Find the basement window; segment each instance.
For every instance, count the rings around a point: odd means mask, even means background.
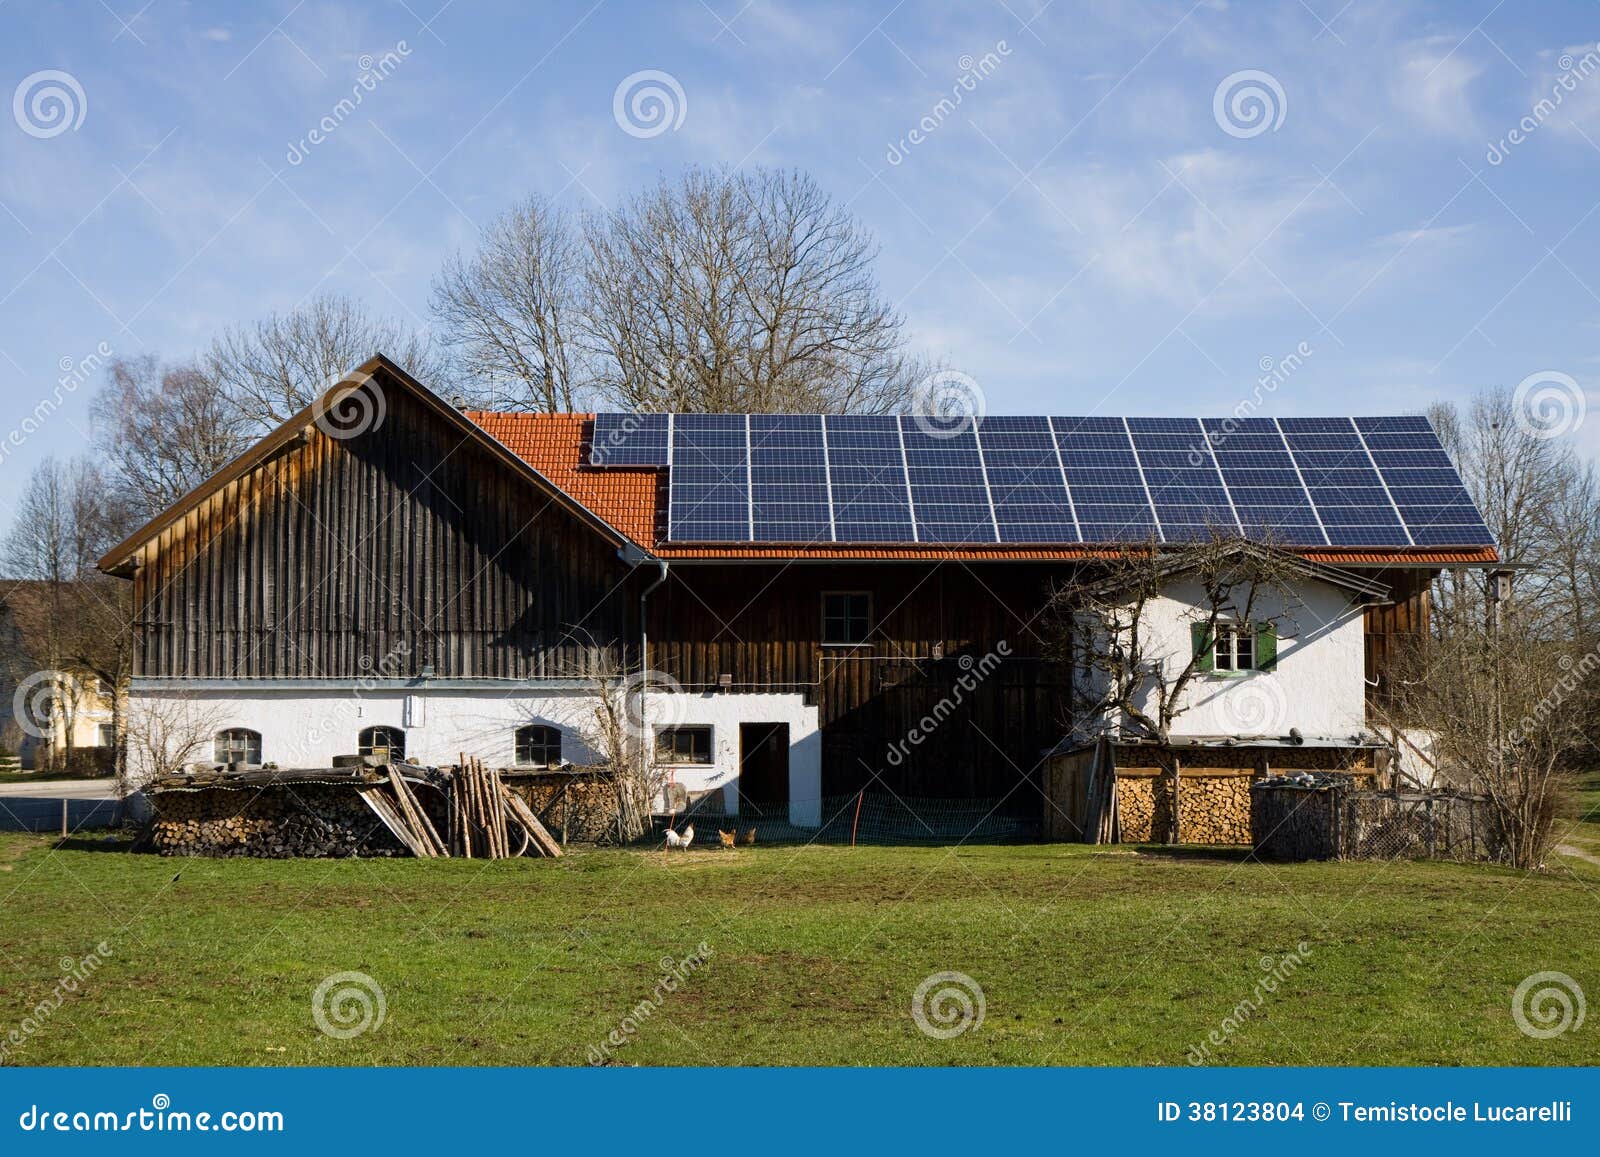
[[[403,761],[406,753],[405,740],[405,732],[398,728],[387,726],[377,726],[361,730],[359,737],[359,755],[366,757],[375,757],[386,763],[394,763]]]
[[[254,731],[241,728],[233,728],[216,733],[214,749],[214,761],[221,764],[242,763],[255,765],[262,763],[263,748],[261,735]]]
[[[658,763],[677,765],[708,765],[712,764],[712,728],[708,726],[676,726],[660,728],[656,736],[656,758]]]
[[[520,767],[557,767],[561,761],[561,733],[557,728],[543,725],[534,725],[518,729],[515,738],[515,764]]]
[[[872,609],[871,594],[866,592],[823,592],[822,597],[822,644],[830,646],[856,646],[865,644],[869,641],[872,629],[871,615]]]

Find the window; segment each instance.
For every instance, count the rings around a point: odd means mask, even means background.
[[[712,728],[708,726],[679,726],[662,728],[657,731],[656,748],[657,761],[666,764],[691,764],[708,765],[712,763]]]
[[[114,747],[116,743],[115,728],[113,724],[99,724],[98,729],[98,746],[105,748]]]
[[[521,728],[515,734],[515,762],[517,766],[548,767],[559,765],[561,761],[561,735],[559,729],[549,726],[535,725]]]
[[[361,730],[359,738],[359,755],[375,757],[386,763],[400,762],[405,759],[405,732],[398,728],[386,726],[378,726]]]
[[[872,630],[871,615],[871,594],[863,592],[825,592],[822,596],[822,641],[824,645],[839,646],[855,646],[868,642]]]
[[[1258,670],[1269,670],[1275,665],[1277,650],[1276,630],[1274,626],[1235,622],[1222,622],[1217,624],[1214,640],[1204,623],[1192,623],[1191,628],[1198,671],[1217,673],[1239,673]]]
[[[1219,624],[1214,649],[1213,669],[1217,671],[1245,671],[1255,669],[1254,643],[1254,633],[1248,624]]]
[[[259,733],[244,728],[234,728],[219,732],[215,737],[214,762],[228,764],[234,763],[258,764],[262,762],[262,739]]]

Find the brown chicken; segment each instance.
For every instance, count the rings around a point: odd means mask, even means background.
[[[718,833],[721,841],[722,848],[734,848],[737,831],[724,832],[719,829]]]
[[[752,827],[745,832],[739,842],[746,846],[753,846],[756,842],[757,832],[756,828]]]

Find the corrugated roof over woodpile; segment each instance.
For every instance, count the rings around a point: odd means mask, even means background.
[[[468,411],[467,417],[551,482],[640,547],[663,559],[689,561],[785,562],[797,559],[824,561],[1065,561],[1114,557],[1115,551],[1084,545],[947,544],[935,543],[882,545],[823,543],[801,546],[757,544],[684,545],[663,542],[665,471],[658,468],[590,467],[588,445],[594,414],[541,414]],[[1296,552],[1311,560],[1335,565],[1468,566],[1497,562],[1498,554],[1491,546],[1465,548],[1303,549]]]

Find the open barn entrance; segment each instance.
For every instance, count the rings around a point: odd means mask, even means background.
[[[740,814],[752,818],[765,817],[787,819],[789,803],[789,726],[785,723],[741,723],[740,728],[740,776],[739,780]]]

